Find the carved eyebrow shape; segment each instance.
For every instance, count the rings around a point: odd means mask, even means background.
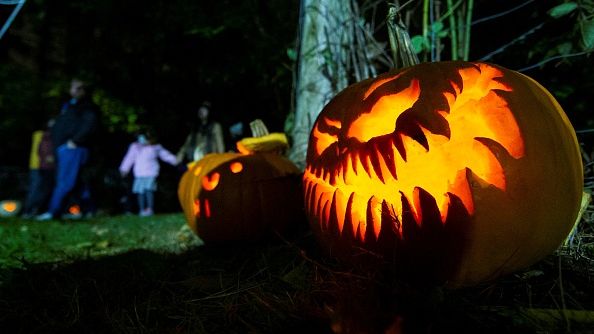
[[[322,117],[322,122],[320,122],[316,125],[313,130],[313,136],[315,139],[315,143],[316,153],[319,155],[332,144],[338,141],[338,137],[337,135],[322,131],[319,128],[321,123],[326,126],[337,130],[341,128],[342,124],[339,120],[333,120],[326,117]]]

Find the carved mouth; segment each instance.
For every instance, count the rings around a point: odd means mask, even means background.
[[[403,223],[408,215],[419,227],[427,221],[423,216],[436,215],[435,220],[445,224],[451,214],[454,203],[462,206],[454,208],[456,212],[465,211],[470,217],[475,212],[471,186],[492,187],[505,191],[506,181],[501,154],[517,159],[524,155],[524,144],[518,125],[503,95],[513,89],[500,81],[502,74],[498,69],[484,64],[478,64],[474,67],[457,70],[456,78],[437,84],[405,75],[385,79],[372,84],[365,94],[361,103],[370,105],[369,110],[348,122],[334,114],[334,118],[322,115],[317,122],[312,133],[315,154],[309,158],[304,175],[305,204],[309,214],[317,220],[322,230],[337,226],[339,235],[348,235],[363,242],[370,238],[377,240],[386,225],[400,239],[406,234],[403,230]],[[469,175],[478,182],[474,185],[469,184]],[[400,90],[385,92],[395,86]],[[394,80],[407,81],[395,85]],[[438,108],[429,108],[437,101]]]

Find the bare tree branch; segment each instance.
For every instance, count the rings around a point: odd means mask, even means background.
[[[535,1],[533,0],[529,0],[517,6],[505,11],[492,15],[478,19],[472,22],[472,25],[478,24],[489,20],[495,19],[513,12]]]
[[[547,58],[535,64],[522,68],[516,71],[522,72],[538,67],[544,64],[557,59],[560,59],[573,57],[580,56],[594,52],[594,50],[588,50],[584,51],[570,54],[554,56],[554,57]]]
[[[522,40],[529,35],[533,33],[539,29],[545,24],[541,23],[527,31],[519,36],[515,38],[511,41],[507,43],[493,51],[482,57],[478,60],[484,61],[489,59],[495,55],[504,51],[505,49],[521,40]]]

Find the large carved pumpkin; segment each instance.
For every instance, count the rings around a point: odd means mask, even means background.
[[[248,241],[260,239],[274,232],[282,233],[287,227],[293,226],[303,219],[303,206],[300,179],[301,173],[295,165],[281,155],[264,153],[253,154],[221,153],[207,155],[189,168],[181,178],[178,189],[178,196],[189,226],[203,240],[207,243],[244,240]]]
[[[321,112],[311,132],[304,176],[305,204],[310,224],[323,246],[334,255],[360,263],[374,258],[387,263],[405,277],[425,282],[445,283],[452,287],[475,284],[528,266],[554,251],[569,232],[578,213],[583,181],[581,159],[574,131],[562,109],[548,91],[525,75],[490,64],[461,62],[423,63],[352,85],[337,95]]]

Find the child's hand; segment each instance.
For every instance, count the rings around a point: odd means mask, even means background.
[[[125,172],[120,171],[120,174],[122,178],[125,178],[128,174],[129,173]]]

